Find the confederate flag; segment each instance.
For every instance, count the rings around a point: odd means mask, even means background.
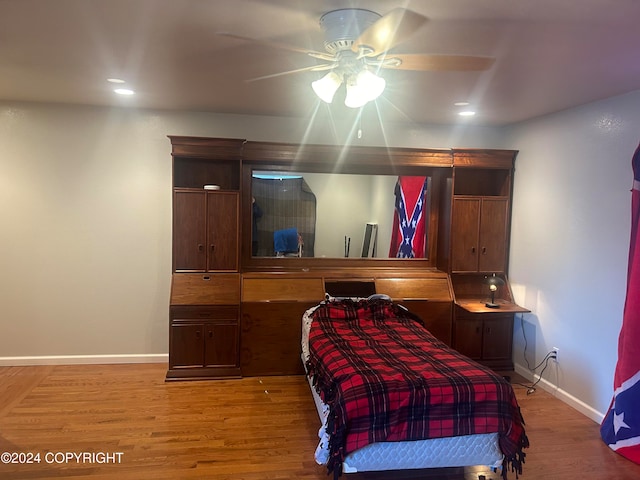
[[[425,254],[426,226],[426,214],[425,210],[427,183],[427,177],[399,176],[395,188],[395,209],[389,257],[404,258],[424,258]]]
[[[614,395],[610,406],[601,426],[601,438],[616,452],[636,463],[640,463],[640,238],[638,231],[640,220],[640,144],[635,152],[632,162],[634,177],[632,193],[632,219],[626,299],[623,314],[623,321],[619,337],[618,352],[618,360],[614,377]]]

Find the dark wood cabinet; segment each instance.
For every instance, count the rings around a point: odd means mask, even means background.
[[[462,353],[491,368],[508,370],[513,368],[512,351],[514,313],[528,311],[514,303],[507,277],[513,172],[515,151],[493,151],[455,150],[454,155],[453,188],[450,231],[450,249],[449,268],[454,294],[453,346]],[[486,277],[494,274],[500,276],[504,283],[496,293],[497,308],[486,307],[491,297]]]
[[[239,206],[239,192],[209,191],[189,189],[174,189],[174,226],[173,231],[174,271],[236,271],[238,267],[238,249],[239,241],[238,228]]]
[[[212,275],[203,274],[178,273],[173,276],[170,312],[169,347],[169,368],[166,379],[182,379],[230,377],[240,377],[240,365],[239,348],[240,336],[239,317],[240,313],[239,274],[228,274],[220,273]]]
[[[512,354],[513,332],[513,324],[516,314],[530,311],[513,303],[513,297],[507,277],[503,274],[497,274],[505,282],[496,292],[494,302],[497,307],[488,307],[487,304],[490,300],[490,293],[485,274],[452,274],[452,283],[455,294],[454,325],[454,336],[453,345],[456,350],[485,365],[495,369],[504,370],[511,370],[513,366]]]
[[[169,316],[169,361],[168,380],[240,377],[240,282],[239,263],[240,227],[239,221],[243,139],[187,138],[172,137],[173,174],[173,272]]]
[[[238,367],[238,323],[237,318],[204,322],[187,319],[174,316],[171,328],[171,344],[173,353],[171,367],[189,367],[193,366],[206,367]]]
[[[453,201],[453,207],[451,229],[451,268],[452,272],[506,272],[506,254],[508,223],[508,198],[503,197],[465,196],[456,196]]]
[[[456,315],[454,325],[455,348],[461,353],[492,368],[509,370],[513,368],[512,353],[512,341],[514,313],[469,313],[456,306]]]
[[[239,360],[239,312],[237,306],[219,307],[207,307],[175,306],[170,309],[170,351],[169,378],[236,376],[240,375]]]

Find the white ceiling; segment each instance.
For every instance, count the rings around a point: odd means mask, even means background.
[[[420,0],[410,1],[352,0],[305,1],[297,0],[0,0],[0,100],[48,102],[95,105],[129,105],[147,108],[207,111],[225,113],[310,117],[319,104],[309,85],[324,72],[305,72],[251,82],[245,80],[315,64],[316,60],[303,54],[218,35],[223,32],[315,50],[323,50],[323,36],[317,20],[328,10],[352,7],[365,8],[384,14],[396,7],[407,7],[429,18],[429,22],[392,52],[495,56],[495,65],[486,72],[423,72],[383,70],[388,87],[378,101],[365,107],[389,122],[452,123],[461,121],[453,102],[469,101],[478,114],[467,122],[489,125],[504,125],[619,94],[640,89],[640,0]],[[108,77],[124,78],[138,94],[126,98],[114,96]],[[332,116],[350,114],[338,100],[329,107]]]

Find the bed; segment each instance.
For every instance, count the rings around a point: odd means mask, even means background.
[[[366,298],[329,298],[304,313],[302,331],[302,358],[321,423],[318,447],[315,452],[316,462],[323,465],[336,477],[342,473],[387,470],[456,467],[484,465],[502,469],[503,478],[510,470],[520,473],[524,462],[523,448],[528,446],[523,420],[511,386],[503,377],[465,357],[438,340],[423,327],[420,319],[382,294]]]

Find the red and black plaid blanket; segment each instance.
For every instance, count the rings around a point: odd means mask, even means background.
[[[330,408],[327,431],[330,435],[328,472],[340,475],[344,456],[370,443],[414,440],[499,432],[499,445],[505,457],[502,475],[506,477],[507,467],[520,473],[524,462],[523,448],[529,447],[523,420],[512,387],[504,378],[455,351],[434,337],[419,323],[419,319],[398,305],[386,300],[358,301],[345,300],[324,303],[315,310],[309,336],[310,357],[306,367],[321,398]]]

